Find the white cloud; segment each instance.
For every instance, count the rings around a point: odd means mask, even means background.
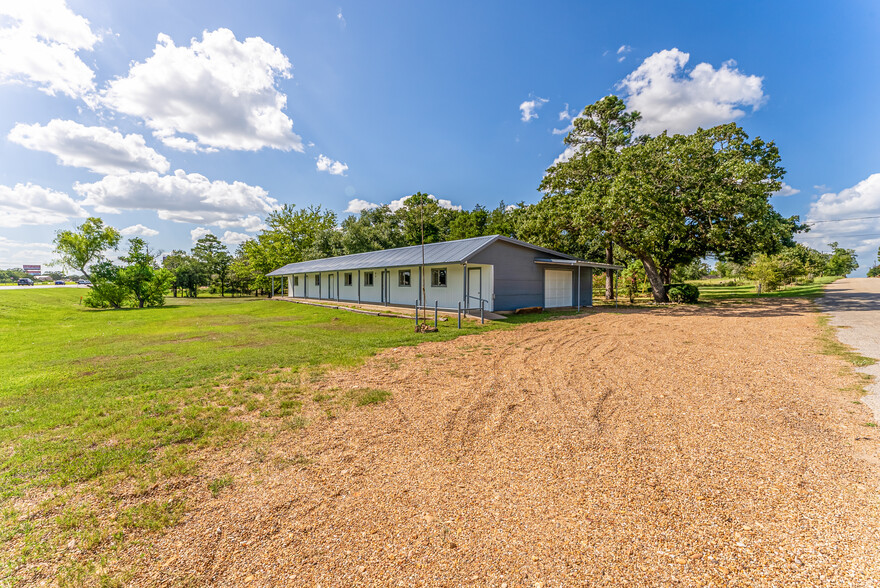
[[[151,237],[159,234],[159,231],[152,229],[141,224],[137,224],[122,229],[119,231],[122,236],[132,236]]]
[[[624,44],[618,48],[616,53],[619,57],[617,59],[618,62],[622,62],[626,59],[626,55],[632,51],[632,47]]]
[[[8,139],[32,150],[45,151],[54,154],[62,165],[86,168],[96,173],[107,174],[125,173],[129,171],[147,171],[151,170],[166,172],[170,166],[169,162],[153,149],[146,146],[144,138],[138,134],[125,135],[102,127],[90,127],[68,120],[53,119],[45,127],[38,124],[28,125],[19,123],[9,132]]]
[[[118,213],[122,210],[156,210],[160,219],[197,224],[206,224],[227,227],[253,225],[255,221],[250,217],[271,212],[278,206],[277,200],[271,198],[263,188],[239,182],[211,181],[203,175],[176,170],[173,175],[160,175],[155,172],[138,172],[122,175],[107,176],[97,182],[85,184],[77,183],[73,188],[85,198],[82,204],[93,206],[98,213]]]
[[[836,241],[843,247],[854,249],[863,258],[859,261],[862,270],[874,264],[877,249],[880,244],[880,232],[877,218],[880,214],[880,173],[875,173],[851,187],[836,193],[830,192],[823,194],[811,205],[805,221],[812,227],[809,232],[798,236],[798,240],[820,250],[828,250],[827,244]]]
[[[204,227],[198,227],[190,231],[192,243],[194,244],[202,237],[208,234],[210,234],[213,232],[209,229]]]
[[[76,55],[79,50],[91,50],[99,38],[92,32],[88,20],[70,10],[64,0],[5,0],[0,3],[0,22],[5,22],[0,31],[0,83],[30,83],[51,96],[59,92],[74,98],[83,97],[94,91],[94,72]]]
[[[687,72],[684,68],[690,58],[689,54],[674,48],[653,54],[623,80],[618,86],[627,93],[626,101],[629,109],[639,111],[643,118],[638,125],[637,132],[655,135],[667,130],[671,133],[686,133],[694,131],[698,127],[707,127],[732,121],[745,115],[744,107],[751,107],[752,111],[757,110],[764,101],[761,77],[740,73],[733,61],[726,62],[717,70],[707,63],[700,63]]]
[[[554,159],[553,165],[564,162],[569,161],[577,152],[580,146],[568,145],[561,154]]]
[[[51,267],[51,261],[54,254],[54,245],[44,242],[26,242],[9,239],[0,235],[0,267],[7,268],[20,267],[25,264],[42,264],[44,271],[47,266]]]
[[[349,169],[348,165],[331,159],[322,154],[320,154],[317,160],[316,167],[317,171],[322,171],[330,173],[332,175],[345,175],[345,171]]]
[[[354,214],[359,214],[363,211],[379,207],[380,205],[373,203],[369,202],[365,200],[355,198],[349,201],[347,209],[343,212]]]
[[[565,103],[563,110],[559,112],[558,117],[558,121],[568,120],[572,120],[573,116],[572,112],[569,111],[569,104]]]
[[[267,228],[267,226],[260,217],[253,215],[248,215],[247,217],[238,219],[231,221],[219,221],[212,224],[222,229],[231,228],[241,228],[248,232],[256,232],[261,231]]]
[[[342,28],[345,28],[347,24],[346,20],[344,16],[341,8],[339,8],[336,15],[339,23]]]
[[[460,211],[462,210],[462,206],[458,205],[453,205],[450,200],[444,199],[439,199],[432,194],[428,194],[427,197],[436,201],[439,207],[446,209]],[[404,202],[413,195],[408,195],[396,200],[391,201],[388,206],[393,213],[404,207]]]
[[[17,184],[11,188],[0,184],[0,227],[14,228],[24,225],[45,225],[60,224],[72,218],[82,218],[89,215],[79,202],[74,201],[68,194],[28,183],[29,184]]]
[[[537,110],[541,108],[546,103],[550,101],[539,97],[534,99],[525,101],[520,104],[519,108],[521,111],[521,120],[525,122],[538,118]]]
[[[102,94],[102,102],[109,107],[126,114],[143,118],[156,137],[172,148],[189,151],[223,149],[256,151],[265,147],[303,152],[304,148],[300,137],[292,131],[292,120],[283,112],[288,98],[276,88],[276,80],[290,78],[291,63],[280,50],[259,37],[250,37],[239,43],[232,31],[222,28],[212,32],[203,32],[202,40],[192,39],[190,47],[177,47],[169,36],[160,33],[152,56],[141,63],[132,64],[126,77],[112,80]]]
[[[239,245],[244,242],[250,240],[252,237],[244,233],[235,232],[231,231],[226,231],[220,239],[223,242],[231,246],[235,246]]]
[[[795,195],[801,192],[801,190],[794,188],[783,181],[780,189],[773,193],[772,196],[785,197]]]

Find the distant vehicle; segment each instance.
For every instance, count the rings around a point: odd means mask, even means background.
[[[78,285],[91,285],[91,282],[88,280],[82,279],[77,282]]]
[[[55,280],[54,283],[56,285],[65,285],[65,281],[61,280]]]
[[[18,280],[18,285],[21,286],[33,286],[34,284],[33,280],[32,280],[28,278],[22,278]]]

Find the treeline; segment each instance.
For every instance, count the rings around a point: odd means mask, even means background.
[[[300,208],[288,204],[267,216],[265,229],[254,238],[240,245],[229,267],[229,281],[246,290],[266,290],[270,286],[266,274],[287,264],[321,258],[415,245],[425,242],[430,243],[499,234],[583,256],[596,257],[602,250],[580,247],[575,242],[565,243],[565,235],[551,236],[546,225],[533,213],[538,209],[524,204],[508,205],[503,202],[491,210],[479,205],[468,211],[444,208],[434,198],[422,193],[417,193],[403,200],[402,206],[393,211],[388,205],[370,209],[344,219],[340,223],[336,214],[319,206]]]

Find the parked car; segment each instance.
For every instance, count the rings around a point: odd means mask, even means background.
[[[91,282],[88,280],[82,279],[77,282],[78,285],[91,285]]]
[[[33,280],[32,280],[28,278],[22,278],[18,280],[18,285],[21,286],[33,286],[34,284]]]
[[[65,281],[61,280],[55,280],[54,283],[56,285],[65,285]]]

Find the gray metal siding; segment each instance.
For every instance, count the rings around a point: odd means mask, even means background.
[[[580,270],[580,287],[581,297],[580,306],[592,306],[592,277],[593,269],[588,267],[582,267]],[[574,271],[572,284],[573,286],[572,300],[577,304],[578,283],[577,268],[572,271]]]
[[[496,241],[472,257],[468,263],[489,264],[494,265],[494,310],[514,310],[527,307],[544,306],[544,266],[535,263],[535,259],[552,257],[556,256],[503,241]],[[560,259],[566,258],[560,255]]]

